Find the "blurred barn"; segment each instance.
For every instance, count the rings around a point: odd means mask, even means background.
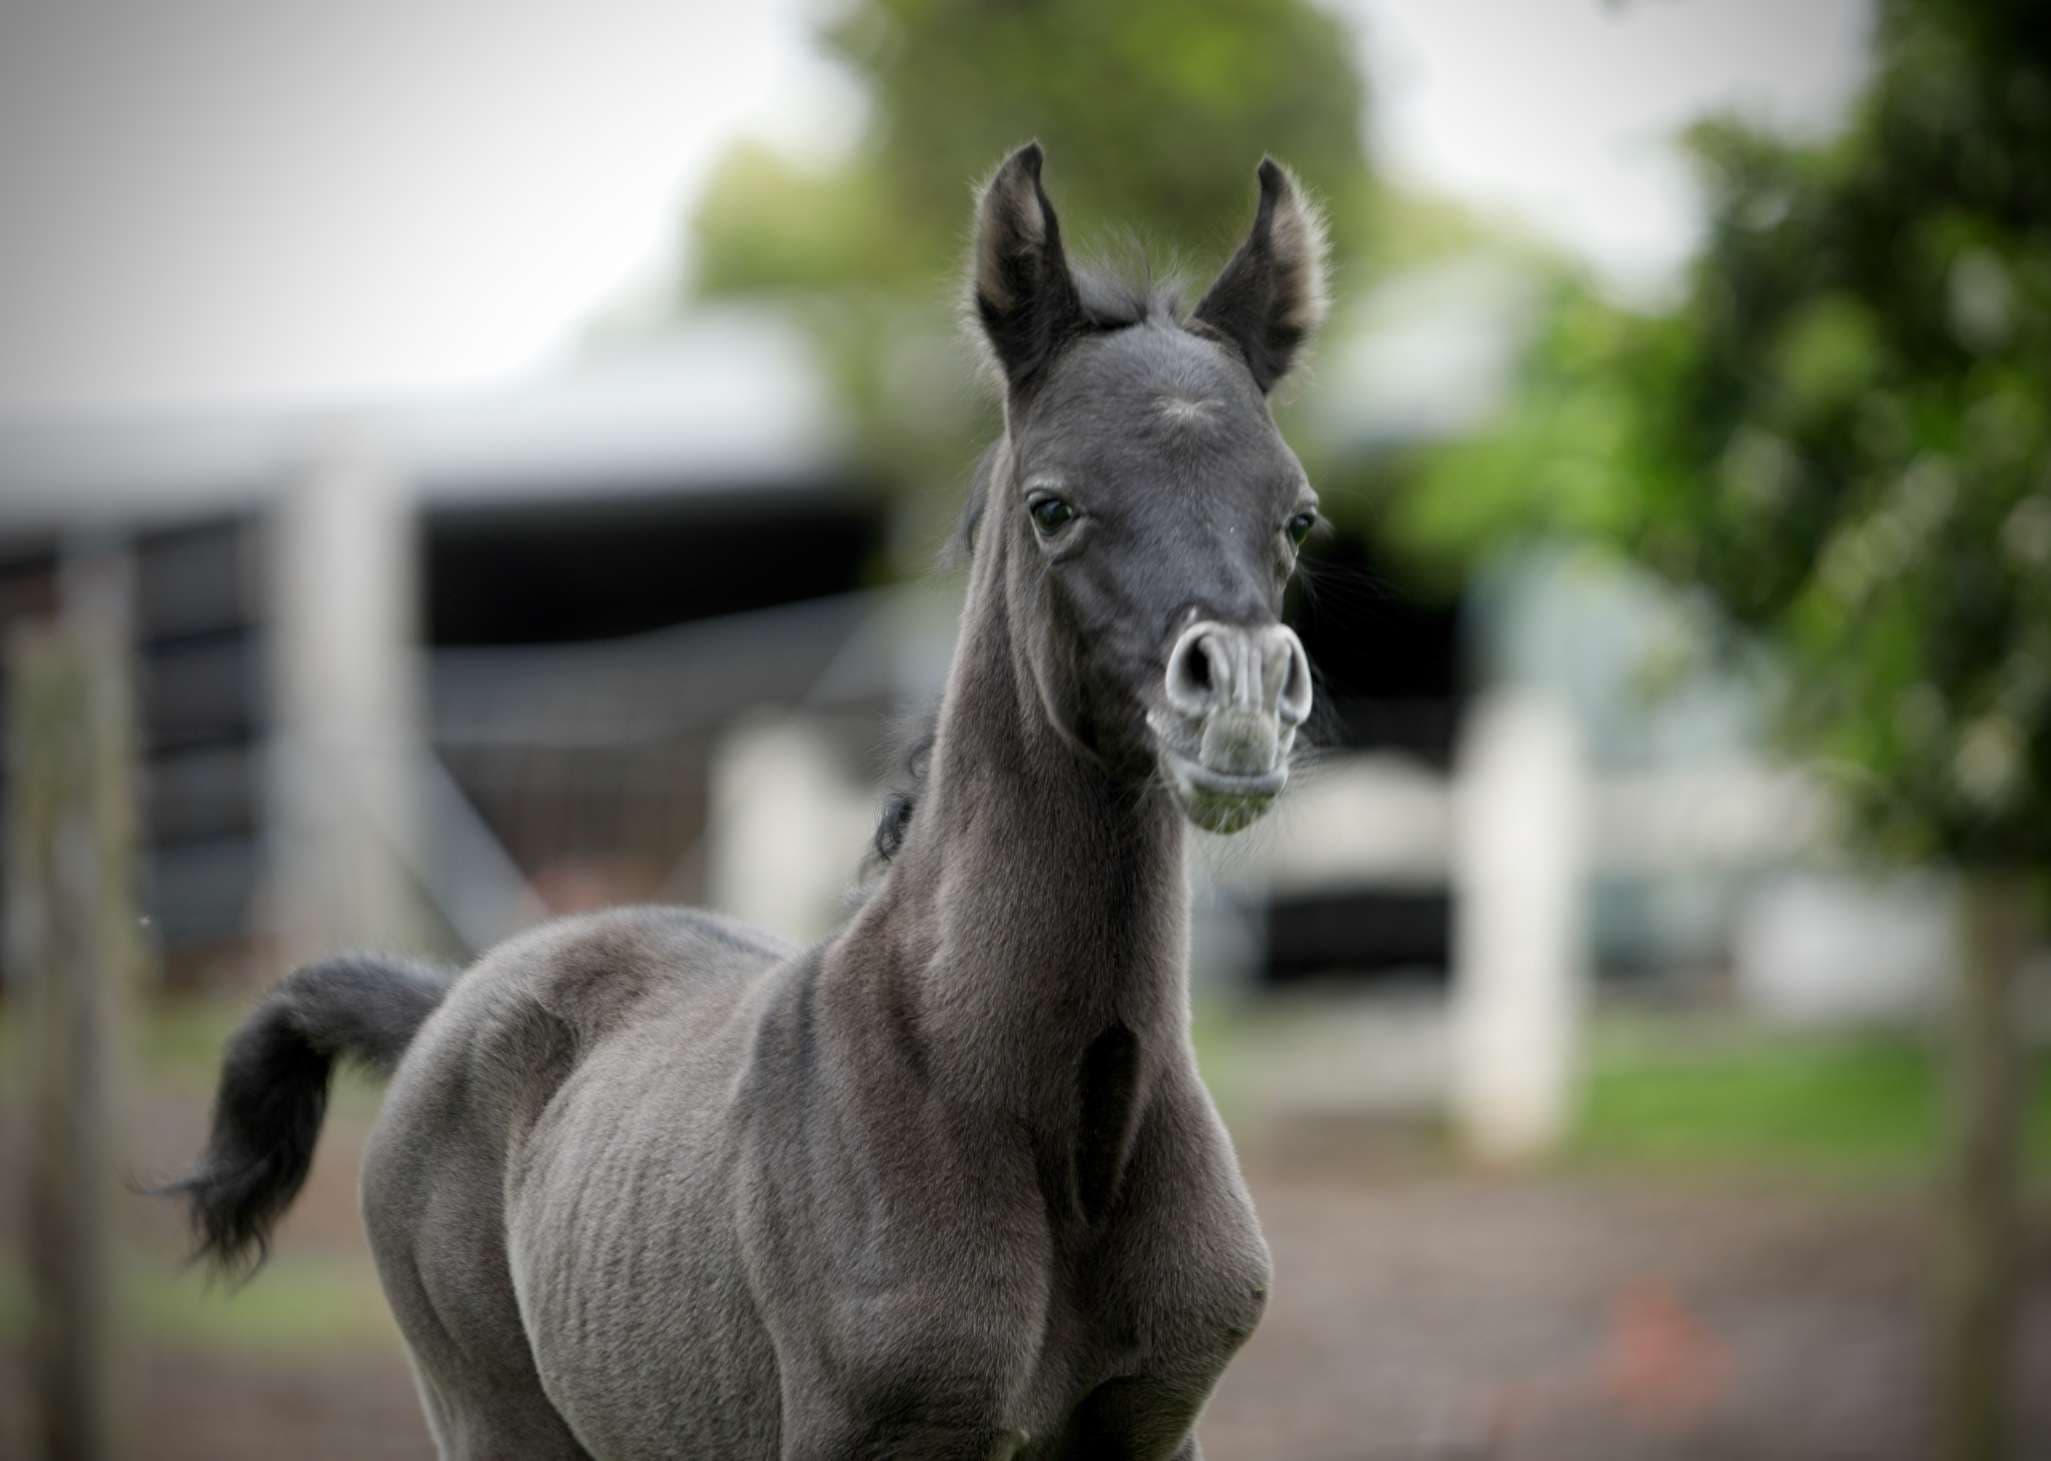
[[[710,747],[718,730],[744,711],[803,702],[876,714],[886,700],[879,659],[860,653],[886,522],[882,494],[853,470],[826,393],[799,339],[770,320],[712,316],[677,338],[487,393],[385,407],[266,409],[174,417],[0,423],[0,622],[49,611],[66,555],[119,549],[128,561],[145,764],[146,907],[175,977],[263,932],[302,946],[345,937],[474,949],[541,911],[630,898],[702,898]]]

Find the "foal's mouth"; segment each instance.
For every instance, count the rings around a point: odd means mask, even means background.
[[[1162,754],[1176,798],[1187,819],[1206,831],[1226,835],[1246,829],[1266,813],[1287,782],[1286,764],[1261,773],[1228,773],[1215,770],[1195,759],[1164,747]]]
[[[1286,785],[1289,770],[1288,747],[1293,737],[1285,730],[1267,741],[1265,756],[1246,754],[1253,748],[1236,745],[1237,756],[1207,756],[1201,727],[1180,726],[1173,716],[1156,713],[1148,716],[1163,777],[1183,815],[1202,830],[1227,835],[1244,830],[1267,812]],[[1213,763],[1219,759],[1237,760],[1240,764],[1223,767]]]

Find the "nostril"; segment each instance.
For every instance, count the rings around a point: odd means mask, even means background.
[[[1217,649],[1209,631],[1216,626],[1198,625],[1185,632],[1171,652],[1167,668],[1166,687],[1170,705],[1185,715],[1197,716],[1208,714],[1218,698],[1220,667],[1213,662]]]
[[[1307,656],[1297,636],[1284,628],[1287,662],[1278,708],[1283,721],[1296,726],[1308,718],[1313,698],[1313,690]]]

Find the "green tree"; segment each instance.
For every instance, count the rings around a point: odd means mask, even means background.
[[[1330,211],[1341,281],[1369,252],[1367,221],[1377,215],[1363,138],[1366,97],[1351,29],[1309,0],[1132,0],[851,0],[823,30],[824,45],[859,80],[870,102],[867,120],[844,159],[819,165],[746,142],[725,157],[693,218],[694,270],[680,285],[680,299],[774,298],[798,313],[818,339],[884,477],[954,495],[991,424],[995,398],[978,387],[953,320],[973,184],[1020,142],[1036,136],[1048,147],[1048,185],[1082,253],[1145,254],[1158,265],[1216,269],[1245,231],[1255,199],[1254,169],[1264,151],[1286,160]]]
[[[1531,347],[1514,405],[1495,429],[1424,461],[1391,511],[1409,542],[1429,552],[1462,557],[1514,533],[1561,532],[1610,545],[1715,600],[1743,638],[1769,645],[1788,671],[1783,723],[1790,744],[1830,776],[1866,851],[1960,868],[1967,893],[1956,1086],[1962,1123],[1951,1159],[1951,1232],[1940,1268],[1948,1455],[1999,1455],[2015,1206],[2012,971],[2043,927],[2043,871],[2051,862],[2051,23],[2026,0],[1886,0],[1880,9],[1873,80],[1840,137],[1800,146],[1725,119],[1697,127],[1689,140],[1708,194],[1708,238],[1677,308],[1650,318],[1612,307],[1583,282],[1563,282]]]
[[[954,274],[964,232],[970,185],[1024,139],[1037,136],[1047,147],[1065,212],[1090,224],[1132,225],[1149,243],[1221,257],[1236,242],[1251,206],[1253,168],[1264,149],[1284,158],[1349,224],[1360,216],[1368,177],[1362,138],[1365,98],[1348,29],[1332,15],[1301,0],[1218,0],[1194,6],[1162,0],[1109,5],[1092,0],[856,0],[823,31],[825,47],[861,82],[872,108],[847,165],[811,173],[754,145],[738,149],[721,171],[697,218],[697,289],[712,294],[777,286],[908,284],[921,290]]]

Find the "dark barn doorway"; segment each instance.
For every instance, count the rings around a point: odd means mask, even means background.
[[[1402,579],[1365,534],[1341,532],[1312,547],[1301,582],[1291,589],[1288,618],[1302,638],[1320,683],[1319,745],[1334,751],[1389,753],[1413,759],[1442,774],[1449,770],[1469,691],[1463,655],[1463,612],[1458,595],[1434,593]],[[1424,973],[1441,978],[1449,962],[1452,911],[1449,890],[1364,887],[1275,897],[1268,905],[1266,951],[1260,972],[1263,983],[1278,986],[1334,975],[1368,979]]]

